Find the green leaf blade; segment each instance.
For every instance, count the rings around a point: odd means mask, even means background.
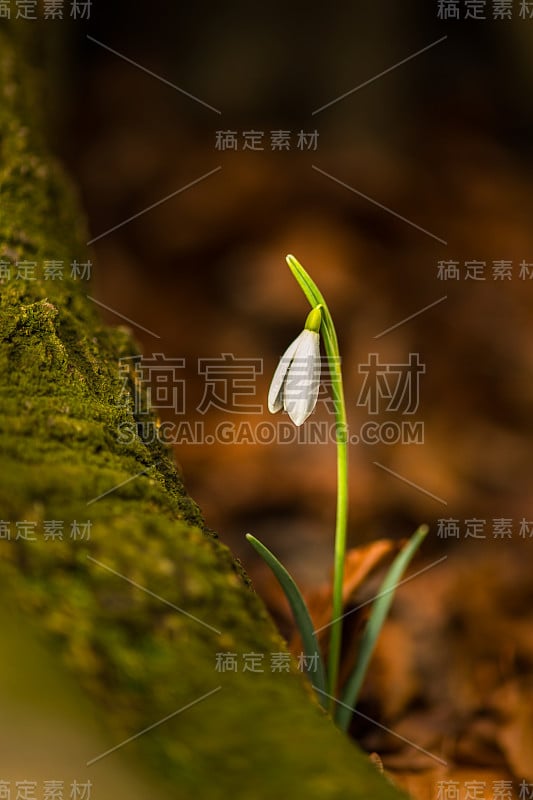
[[[251,534],[246,534],[246,539],[269,566],[280,584],[290,605],[297,627],[301,636],[305,655],[309,658],[310,664],[316,663],[316,670],[308,670],[312,683],[316,685],[317,695],[322,706],[326,708],[326,699],[324,694],[326,690],[326,676],[323,662],[314,630],[314,626],[304,599],[291,575],[269,549]]]
[[[352,710],[356,703],[378,637],[393,600],[395,589],[409,563],[428,532],[428,526],[421,525],[394,560],[385,577],[373,606],[369,620],[361,641],[359,657],[343,693],[342,700],[342,705],[338,707],[336,719],[339,726],[343,731],[347,730],[352,714]]]

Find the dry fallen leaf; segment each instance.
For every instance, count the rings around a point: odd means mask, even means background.
[[[386,539],[382,539],[347,551],[346,555],[343,585],[343,605],[344,613],[348,614],[344,623],[344,639],[343,656],[352,649],[347,647],[348,641],[352,636],[347,634],[347,627],[352,634],[354,630],[360,631],[362,615],[354,611],[350,612],[350,605],[353,601],[356,593],[371,573],[380,566],[385,558],[398,550],[399,543]],[[317,638],[322,653],[326,658],[328,649],[332,611],[332,582],[308,594],[305,598],[315,627],[318,631]],[[290,641],[290,649],[293,654],[301,653],[302,645],[299,633],[295,630]],[[344,666],[344,657],[341,666],[341,680]]]
[[[533,686],[530,680],[515,680],[502,687],[494,696],[494,707],[500,711],[501,721],[497,728],[496,738],[506,758],[514,773],[529,782],[533,782],[533,717],[532,713],[533,703]]]

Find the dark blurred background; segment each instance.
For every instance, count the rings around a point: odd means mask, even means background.
[[[446,552],[463,545],[466,519],[486,519],[485,540],[476,548],[529,546],[519,532],[521,518],[531,519],[532,283],[533,258],[531,162],[532,19],[519,17],[520,3],[508,4],[513,19],[493,19],[496,3],[486,2],[486,20],[465,20],[467,3],[459,3],[461,19],[438,19],[439,2],[389,2],[367,3],[224,3],[93,3],[90,20],[69,24],[70,36],[50,34],[50,46],[57,57],[58,79],[45,100],[57,106],[51,135],[79,187],[88,216],[94,281],[90,291],[99,301],[137,324],[133,329],[145,355],[185,359],[186,405],[178,416],[162,402],[156,409],[162,420],[201,421],[211,436],[219,423],[248,421],[253,428],[269,419],[265,395],[278,358],[302,327],[308,307],[284,262],[289,251],[302,261],[324,292],[336,322],[343,357],[350,428],[354,431],[373,418],[358,401],[365,377],[358,369],[376,352],[381,364],[405,364],[414,352],[427,369],[420,379],[419,407],[413,415],[380,407],[379,422],[422,421],[422,443],[359,443],[350,447],[350,543],[408,535],[423,521],[432,525],[427,551]],[[249,530],[272,546],[305,586],[327,578],[332,556],[336,477],[334,444],[184,443],[174,447],[185,482],[210,524],[241,558],[260,589],[268,581],[243,538]],[[217,360],[225,353],[244,360],[264,360],[247,401],[263,407],[259,415],[220,405],[199,413],[207,376],[199,374],[198,359]],[[442,517],[459,520],[460,536],[448,540],[437,534]],[[262,151],[243,150],[244,131],[264,131]],[[290,150],[271,150],[270,131],[289,131]],[[217,150],[219,131],[234,131],[238,150]],[[457,262],[459,276],[444,281],[438,272],[439,261]],[[318,132],[316,149],[298,149],[298,132]],[[512,519],[512,537],[493,535],[492,520]],[[465,261],[484,263],[484,280],[468,279]],[[506,278],[495,277],[492,262],[507,262]],[[378,338],[374,337],[429,305],[429,309]],[[326,404],[321,404],[315,419],[328,419]],[[105,311],[109,323],[124,324],[116,314]],[[313,113],[360,85],[342,100]]]

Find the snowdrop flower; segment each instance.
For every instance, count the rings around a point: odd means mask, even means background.
[[[282,408],[287,412],[295,425],[300,426],[312,412],[316,404],[319,390],[320,374],[320,339],[319,332],[322,319],[321,306],[317,305],[308,315],[304,329],[288,348],[280,360],[273,377],[268,396],[268,408],[271,413],[275,413]]]

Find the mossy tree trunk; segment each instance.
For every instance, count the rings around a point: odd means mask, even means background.
[[[95,712],[106,726],[109,748],[184,707],[189,707],[125,746],[124,753],[144,761],[164,779],[173,797],[228,798],[396,798],[401,796],[327,719],[294,664],[288,672],[271,672],[269,654],[287,651],[262,605],[228,551],[204,526],[199,512],[183,488],[168,451],[156,443],[119,443],[118,426],[134,422],[132,398],[124,403],[124,383],[118,372],[118,359],[136,354],[127,332],[102,326],[86,282],[70,275],[71,261],[87,262],[85,230],[74,191],[44,141],[39,73],[28,66],[27,46],[14,29],[0,29],[0,178],[1,200],[0,235],[1,284],[0,351],[0,517],[5,522],[0,543],[0,594],[54,645],[54,657],[67,667],[88,693]],[[263,654],[263,672],[227,672],[216,671],[217,653]],[[63,278],[44,279],[44,261],[64,262]],[[63,539],[52,538],[50,521],[63,522]],[[97,778],[101,760],[90,766]]]

